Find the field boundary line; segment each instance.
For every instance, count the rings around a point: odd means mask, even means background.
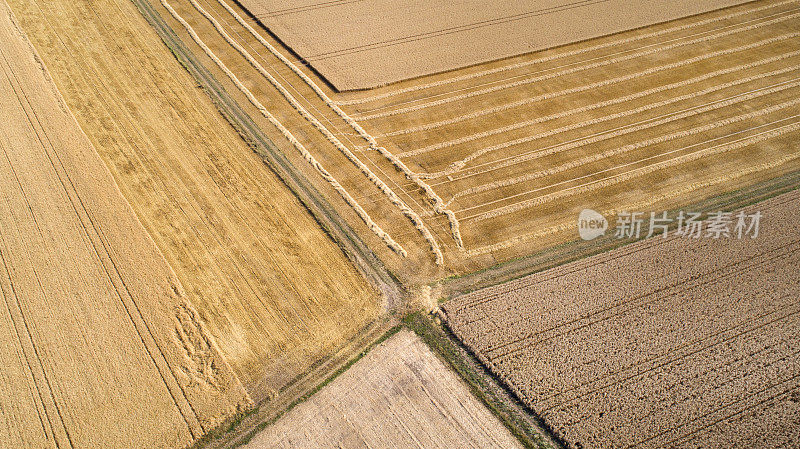
[[[178,14],[166,0],[160,0],[162,5],[169,11],[176,20],[182,24],[193,39],[247,97],[250,102],[268,119],[301,154],[304,158],[340,195],[354,210],[373,233],[380,237],[389,248],[404,257],[408,254],[403,247],[393,240],[391,236],[382,229],[351,196],[347,191],[306,149],[285,126],[278,121],[258,100],[252,93],[224,64],[202,40],[188,22]]]
[[[371,114],[360,114],[356,117],[363,120],[390,117],[467,99],[474,97],[538,82],[601,67],[631,60],[641,57],[695,44],[701,43],[760,28],[769,25],[789,20],[800,16],[800,11],[785,16],[734,29],[657,48],[650,49],[600,62],[584,65],[556,72],[525,79],[502,85],[495,86],[418,105],[405,107],[384,112]],[[711,32],[701,33],[706,34]]]
[[[604,101],[581,107],[524,121],[440,143],[426,146],[415,152],[416,155],[439,150],[512,131],[533,125],[613,105],[624,103],[657,93],[691,85],[723,75],[751,69],[787,59],[800,54],[799,50],[753,62],[712,72],[700,76],[661,86],[610,100]],[[566,131],[636,114],[735,86],[800,69],[795,66],[741,78],[694,92],[652,103],[636,108],[570,125],[573,128],[561,127]],[[466,158],[451,164],[448,168],[467,162],[477,157],[477,152],[471,154]],[[443,171],[425,174],[426,177],[438,177],[450,174],[447,169]],[[537,138],[552,135],[556,130],[551,130],[546,132],[537,134]]]
[[[617,258],[620,257],[627,257],[640,252],[652,249],[652,247],[657,246],[671,242],[682,237],[673,233],[665,238],[657,239],[649,239],[639,240],[638,246],[625,245],[615,250],[615,254],[611,255],[605,252],[594,256],[591,262],[588,258],[573,262],[571,267],[572,271],[562,271],[549,277],[542,279],[538,279],[537,282],[548,282],[574,273],[584,269],[594,267],[607,262],[609,257]],[[519,278],[492,287],[492,292],[486,296],[464,303],[459,304],[459,311],[470,309],[488,302],[498,300],[504,295],[526,288],[527,284],[525,278]],[[771,204],[761,209],[761,211],[767,211],[773,208],[784,204],[789,201]],[[471,324],[482,321],[488,317],[480,316],[474,320],[463,322],[467,324]]]
[[[384,298],[384,307],[389,310],[394,309],[400,302],[405,293],[404,289],[372,251],[318,190],[292,164],[286,157],[263,132],[260,128],[207,69],[196,58],[148,0],[132,0],[141,14],[154,29],[163,42],[174,55],[179,64],[197,81],[223,116],[251,147],[262,160],[300,201],[321,227],[340,248],[355,267]]]
[[[733,13],[667,29],[606,43],[549,56],[530,61],[525,61],[497,68],[450,78],[417,86],[412,86],[364,98],[337,101],[337,105],[350,105],[361,104],[379,100],[406,93],[413,92],[481,77],[525,67],[562,58],[629,43],[652,37],[656,37],[673,32],[685,30],[737,17],[770,9],[797,2],[797,0],[787,0],[781,2],[753,9],[738,11]]]
[[[397,156],[378,144],[374,136],[368,133],[360,124],[341,109],[316,83],[250,26],[240,15],[223,0],[216,0],[220,5],[255,38],[266,48],[307,84],[323,102],[331,108],[336,114],[356,131],[368,144],[370,149],[377,151],[403,172],[406,177],[423,190],[428,198],[433,201],[433,207],[435,212],[446,216],[450,224],[452,236],[459,248],[464,248],[460,233],[459,223],[454,213],[448,209],[440,196],[416,173],[409,169]],[[246,50],[237,48],[250,63],[266,77],[266,71],[252,57]],[[278,84],[277,89],[294,105],[291,94]],[[437,253],[437,265],[441,256]],[[196,0],[190,0],[194,5]],[[301,106],[297,103],[296,109]]]
[[[383,134],[388,137],[409,134],[417,132],[427,131],[449,125],[494,114],[541,101],[581,92],[630,80],[644,76],[648,76],[666,70],[676,69],[684,66],[716,57],[723,56],[764,46],[798,37],[800,33],[796,32],[792,32],[778,36],[764,39],[756,42],[705,54],[687,59],[612,79],[605,80],[556,92],[551,92],[505,104],[477,111],[453,118]]]
[[[353,153],[315,117],[306,110],[288,90],[283,86],[256,61],[249,52],[228,35],[216,19],[212,16],[194,0],[189,0],[196,10],[209,20],[220,35],[232,46],[265,78],[277,89],[292,106],[297,111],[319,131],[341,152],[377,187],[386,195],[389,199],[415,226],[429,244],[436,258],[437,265],[442,265],[443,257],[437,242],[417,213],[395,194],[393,190]],[[215,61],[230,76],[234,74],[214,55]],[[260,104],[251,92],[248,98],[257,108]],[[239,82],[237,86],[241,89],[248,89]],[[294,139],[293,144],[297,146],[300,142]],[[400,255],[408,256],[403,249]],[[285,133],[290,133],[282,124]],[[195,41],[202,42],[198,36]],[[187,31],[191,28],[187,23],[184,27],[188,26]],[[277,120],[272,117],[271,122]],[[350,198],[355,204],[355,199]],[[267,110],[263,109],[262,114]],[[163,5],[166,1],[162,0]]]
[[[718,128],[765,115],[800,104],[800,99],[795,99],[754,111],[716,121],[712,123],[633,143],[587,156],[544,170],[531,172],[515,177],[480,185],[457,192],[450,201],[467,196],[481,193],[553,175],[591,163],[639,149],[706,132]],[[800,86],[800,78],[796,78],[784,86],[762,88],[766,90],[740,94],[735,97],[691,108],[687,111],[679,111],[666,117],[647,120],[638,125],[622,127],[622,130],[612,130],[543,149],[517,161],[512,165],[585,146],[649,128],[655,127],[688,117],[731,106],[747,101]],[[644,158],[636,162],[648,160]],[[649,158],[659,157],[654,155]]]

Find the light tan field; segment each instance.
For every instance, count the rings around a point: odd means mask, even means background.
[[[413,284],[469,273],[577,239],[575,221],[580,210],[588,207],[610,215],[625,209],[670,210],[800,170],[800,157],[795,144],[800,132],[800,3],[796,0],[765,0],[549,50],[406,81],[363,92],[336,92],[231,0],[160,0],[151,2],[179,36],[293,162],[329,199],[401,281]],[[324,166],[327,179],[309,159]]]
[[[181,284],[121,194],[105,165],[74,119],[30,43],[17,26],[5,1],[0,2],[0,207],[0,414],[0,446],[6,448],[110,447],[119,448],[185,447],[250,405],[250,399],[200,323]]]
[[[660,236],[451,300],[443,305],[449,327],[571,447],[635,447],[650,448],[725,447],[796,447],[800,437],[800,302],[800,232],[800,191],[794,191],[745,208],[745,214],[762,213],[758,236],[736,237],[737,214],[732,214],[731,238],[696,240],[672,234],[666,239]]]
[[[465,384],[414,334],[407,330],[403,330],[375,348],[343,374],[308,400],[292,409],[273,425],[260,432],[244,447],[249,449],[286,448],[495,448],[509,449],[522,447],[494,415],[490,413],[470,392]]]
[[[130,0],[32,1],[10,0],[11,7],[43,58],[71,110],[111,171],[123,193],[175,271],[224,356],[257,403],[295,384],[297,378],[331,357],[348,342],[368,331],[381,313],[381,300],[295,197],[225,121],[203,91],[173,57]]]
[[[456,2],[417,0],[398,2],[391,0],[347,1],[241,0],[241,4],[339,90],[368,89],[408,79],[488,62],[689,16],[743,3],[748,0],[678,0],[659,2],[644,0],[585,0],[566,2],[562,0],[515,0],[500,2],[488,0],[469,0]]]

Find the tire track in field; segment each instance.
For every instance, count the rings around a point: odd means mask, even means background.
[[[255,97],[241,82],[207,46],[192,27],[174,9],[166,0],[160,0],[162,4],[176,20],[180,22],[194,40],[247,97],[250,102],[268,119],[301,154],[304,158],[342,197],[356,212],[373,233],[379,236],[387,246],[402,256],[407,255],[405,249],[392,239],[366,212],[352,197],[336,179],[328,172],[294,136],[291,132],[282,125]]]
[[[162,348],[158,344],[153,332],[143,315],[139,306],[125,283],[117,266],[99,229],[95,224],[65,169],[43,124],[24,91],[22,93],[27,109],[18,94],[19,102],[28,115],[28,120],[47,158],[63,192],[69,198],[71,208],[81,228],[81,232],[89,241],[94,255],[100,263],[107,280],[114,289],[115,294],[125,310],[145,350],[156,368],[180,415],[185,422],[193,440],[207,432],[176,375],[174,370]],[[99,240],[103,250],[98,248],[98,244],[95,239]],[[16,74],[12,71],[12,75],[16,78]],[[16,84],[21,85],[18,79]],[[127,304],[128,300],[133,306]],[[109,269],[109,263],[113,269]],[[136,313],[131,312],[135,309]]]

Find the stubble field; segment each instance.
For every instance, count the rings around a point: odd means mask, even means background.
[[[72,1],[9,1],[21,25],[36,46],[67,103],[143,223],[174,270],[223,354],[256,402],[282,395],[309,371],[317,368],[344,346],[382,326],[380,298],[296,198],[231,127],[183,67],[175,59],[130,0]]]
[[[668,2],[650,2],[643,0],[583,0],[567,2],[559,0],[513,0],[500,3],[488,0],[466,0],[458,2],[432,2],[424,0],[411,0],[398,3],[391,0],[335,1],[241,0],[242,4],[262,23],[314,67],[340,91],[371,89],[404,80],[471,66],[676,19],[744,3],[747,0],[675,0]]]
[[[799,128],[798,82],[800,3],[793,0],[760,1],[540,52],[400,82],[367,91],[337,92],[299,56],[274,38],[242,8],[230,0],[161,0],[154,2],[161,15],[292,160],[331,200],[397,276],[409,285],[472,272],[574,239],[574,219],[585,206],[609,214],[626,209],[672,209],[800,169],[794,143]]]
[[[251,405],[249,397],[201,324],[181,284],[122,195],[103,162],[74,119],[41,62],[4,1],[0,3],[0,157],[0,368],[0,446],[11,448],[119,447],[185,447]]]
[[[758,238],[689,239],[672,234],[666,239],[658,237],[454,299],[443,305],[449,327],[571,447],[795,447],[800,438],[797,423],[800,418],[800,339],[797,298],[800,293],[798,239],[800,192],[796,191],[747,207],[746,213],[763,213]]]
[[[273,425],[256,435],[245,447],[250,449],[287,448],[395,447],[400,448],[518,448],[522,447],[501,423],[470,392],[464,383],[411,331],[402,330],[371,351],[347,371],[307,401],[291,410]]]

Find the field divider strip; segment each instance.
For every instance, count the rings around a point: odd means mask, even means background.
[[[259,157],[300,201],[305,208],[329,236],[342,250],[355,267],[376,290],[383,295],[385,309],[392,310],[399,304],[406,292],[397,280],[385,267],[383,263],[325,198],[286,157],[264,133],[261,129],[231,96],[214,76],[192,53],[159,13],[148,0],[131,0],[145,19],[153,28],[164,44],[174,55],[177,61],[204,90],[218,110],[250,146]]]
[[[380,100],[394,96],[417,91],[428,89],[512,70],[580,54],[634,42],[645,39],[685,30],[734,18],[790,4],[796,3],[798,0],[788,0],[756,8],[743,10],[732,13],[666,29],[627,38],[604,43],[536,59],[532,61],[525,61],[501,67],[449,78],[443,80],[395,90],[381,94],[363,98],[336,101],[338,105],[356,105]],[[623,52],[619,52],[604,57],[612,56]]]
[[[382,229],[352,197],[347,191],[306,149],[285,126],[278,121],[258,100],[252,93],[224,64],[202,40],[188,22],[175,11],[173,7],[165,0],[160,0],[162,5],[169,11],[176,20],[182,24],[193,39],[247,97],[250,102],[267,118],[300,153],[304,158],[340,195],[354,210],[371,231],[381,238],[384,243],[391,249],[405,258],[408,254],[403,247],[393,240],[391,236]]]
[[[384,147],[379,145],[374,137],[370,134],[355,120],[346,113],[308,76],[265,39],[232,8],[223,0],[217,0],[220,5],[255,38],[266,48],[307,84],[324,103],[328,106],[343,120],[357,132],[369,145],[369,149],[377,151],[386,158],[409,179],[420,188],[433,203],[434,211],[438,214],[445,215],[450,223],[451,233],[459,248],[463,248],[459,224],[454,212],[446,208],[444,201],[418,174],[409,169],[404,162]],[[246,50],[237,44],[231,43],[261,74],[265,76],[307,120],[317,120],[303,108],[286,89],[275,80],[264,69]],[[441,264],[443,260],[433,237],[420,230],[429,242],[433,241],[432,248],[437,257],[437,264]],[[325,136],[342,151],[343,145],[332,140],[330,136]],[[195,0],[190,0],[192,4],[196,4]],[[415,222],[415,226],[420,226]]]
[[[390,117],[467,99],[503,90],[522,86],[567,75],[635,59],[695,44],[702,43],[736,34],[761,28],[800,16],[800,11],[785,16],[734,29],[657,48],[641,51],[631,54],[556,72],[525,79],[502,85],[495,86],[426,103],[373,114],[363,114],[357,115],[357,119],[368,120]],[[699,33],[706,34],[710,32]]]
[[[547,272],[548,276],[537,280],[537,282],[545,282],[564,277],[587,268],[595,267],[616,258],[625,257],[651,249],[655,246],[666,244],[675,240],[683,238],[673,233],[664,238],[642,240],[636,245],[625,245],[616,249],[613,253],[607,251],[597,254],[590,258],[580,259],[571,263],[568,270],[561,270],[557,273]],[[492,292],[485,296],[469,299],[473,294],[463,294],[458,300],[458,307],[453,306],[455,299],[447,303],[449,312],[464,313],[468,310],[486,303],[501,299],[505,295],[524,289],[528,286],[530,281],[525,277],[521,277],[491,287]],[[762,213],[791,201],[786,200],[782,202],[773,201],[761,209]],[[464,321],[468,324],[487,319],[486,315],[473,320]],[[539,276],[546,272],[539,272]]]

